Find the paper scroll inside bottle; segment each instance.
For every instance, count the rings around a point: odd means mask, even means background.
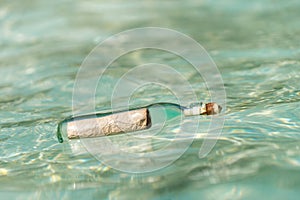
[[[67,135],[69,139],[80,138],[86,138],[104,136],[116,134],[121,133],[131,132],[145,129],[151,127],[151,119],[147,108],[142,108],[144,109],[140,109],[122,112],[116,113],[109,115],[101,117],[94,118],[90,118],[78,120],[68,122],[67,127]]]

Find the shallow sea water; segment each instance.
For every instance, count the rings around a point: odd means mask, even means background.
[[[299,1],[245,1],[229,0],[220,2],[207,0],[189,0],[184,2],[162,1],[133,1],[126,3],[120,0],[108,1],[62,1],[56,2],[23,0],[25,1],[0,1],[0,8],[0,110],[0,199],[176,199],[298,199],[300,184],[300,83],[300,43]],[[139,174],[130,174],[116,170],[104,164],[88,153],[76,155],[66,149],[65,145],[58,143],[56,136],[56,128],[59,121],[72,114],[72,92],[76,74],[85,57],[100,42],[110,36],[126,29],[147,26],[156,26],[174,29],[188,35],[198,41],[208,52],[217,65],[224,81],[227,97],[227,106],[223,114],[226,119],[222,134],[214,148],[205,158],[198,159],[199,148],[205,138],[205,130],[199,131],[193,142],[181,157],[169,166],[155,172]],[[121,58],[115,62],[105,78],[107,84],[97,88],[100,95],[96,97],[98,110],[109,108],[110,85],[117,81],[122,72],[137,64],[148,62],[166,63],[173,66],[187,77],[201,100],[206,101],[210,98],[202,79],[188,69],[188,64],[177,57],[153,51],[135,52],[126,58]],[[164,88],[154,86],[146,89],[142,88],[132,95],[131,100],[132,105],[141,105],[155,101],[174,101],[172,93]],[[176,77],[170,76],[169,82],[178,86],[179,90],[186,91],[177,82]],[[208,118],[203,117],[203,123],[207,123]],[[115,102],[124,102],[121,97]]]

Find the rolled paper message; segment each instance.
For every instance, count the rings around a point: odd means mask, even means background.
[[[145,129],[151,127],[151,120],[149,114],[148,108],[139,109],[123,112],[116,113],[109,115],[101,117],[94,118],[90,118],[78,120],[68,122],[67,127],[67,136],[69,139],[82,138],[86,138],[104,136],[127,132],[131,132]]]

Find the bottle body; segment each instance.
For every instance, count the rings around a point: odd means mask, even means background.
[[[133,108],[126,111],[109,112],[105,113],[99,113],[69,118],[59,123],[57,133],[57,135],[59,142],[63,142],[64,140],[71,139],[89,137],[94,137],[112,135],[114,134],[132,132],[147,129],[151,127],[152,123],[159,123],[170,120],[182,115],[182,107],[177,104],[167,103],[156,103],[158,104],[153,104],[140,108]]]

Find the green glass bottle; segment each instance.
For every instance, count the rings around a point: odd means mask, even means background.
[[[177,118],[184,116],[207,115],[217,114],[221,111],[221,107],[215,103],[209,103],[205,104],[201,103],[196,103],[192,104],[188,107],[184,107],[173,103],[157,103],[138,108],[131,108],[130,110],[102,113],[98,113],[73,117],[68,118],[59,123],[57,131],[57,135],[59,142],[63,142],[64,140],[80,138],[87,138],[105,136],[116,134],[132,132],[150,128],[152,124],[159,123],[168,123]]]

